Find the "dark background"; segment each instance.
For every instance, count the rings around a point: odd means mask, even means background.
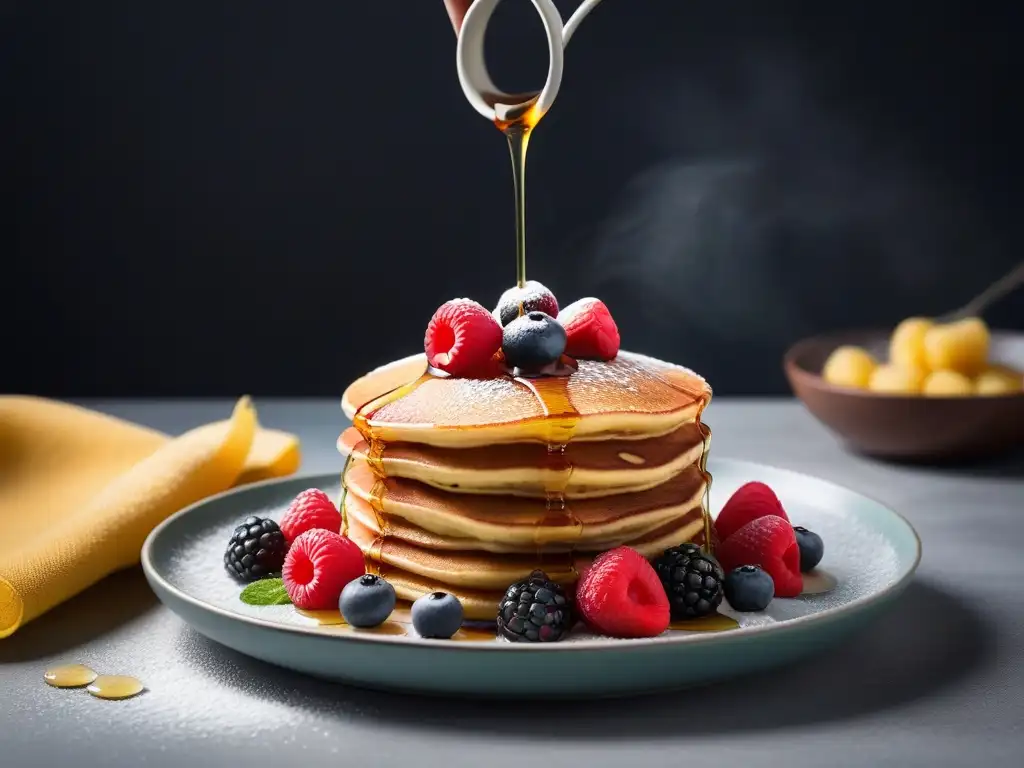
[[[490,306],[514,278],[511,180],[505,140],[464,102],[454,71],[455,39],[440,1],[120,0],[3,2],[3,226],[1,389],[57,396],[337,394],[359,372],[419,348],[427,320],[441,301],[464,294]],[[531,142],[528,194],[529,275],[550,285],[564,304],[587,294],[604,298],[617,318],[626,347],[685,363],[706,374],[718,394],[785,392],[778,357],[801,335],[854,325],[890,325],[909,314],[941,313],[967,300],[1021,258],[1021,47],[1014,3],[607,0],[588,18],[568,48],[562,94]],[[505,0],[488,47],[499,84],[509,89],[537,87],[547,66],[540,26],[527,0]],[[1018,295],[997,306],[988,318],[996,326],[1024,327],[1024,300]]]

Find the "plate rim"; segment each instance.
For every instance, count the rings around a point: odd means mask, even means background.
[[[609,652],[631,649],[720,644],[754,639],[765,634],[777,635],[825,625],[878,605],[900,594],[914,578],[922,557],[922,542],[915,528],[904,516],[876,498],[830,480],[770,464],[728,457],[715,457],[713,461],[752,466],[790,475],[794,479],[809,480],[827,484],[870,501],[891,515],[907,529],[914,543],[914,555],[911,564],[900,578],[876,592],[858,597],[840,606],[778,622],[739,628],[728,632],[706,632],[681,635],[665,634],[650,638],[600,638],[554,643],[453,642],[446,640],[367,634],[343,634],[326,633],[314,626],[291,625],[237,613],[192,596],[168,581],[154,565],[152,555],[156,542],[175,521],[224,498],[272,486],[331,478],[339,473],[305,473],[255,482],[214,494],[187,506],[163,520],[147,536],[141,551],[140,560],[144,573],[161,602],[191,626],[190,622],[165,602],[159,591],[165,591],[175,599],[219,618],[253,626],[259,629],[320,640],[456,652],[478,651],[506,653]]]

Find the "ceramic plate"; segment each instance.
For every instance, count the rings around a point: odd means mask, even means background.
[[[142,562],[148,581],[162,602],[203,635],[249,656],[303,673],[365,687],[449,695],[500,696],[535,693],[540,679],[546,696],[619,695],[687,686],[785,663],[824,649],[878,616],[908,584],[920,559],[920,543],[913,529],[903,518],[879,503],[840,486],[793,472],[741,461],[711,459],[709,468],[713,475],[712,512],[742,483],[758,479],[774,487],[794,522],[822,534],[826,552],[818,573],[807,584],[824,591],[791,599],[775,599],[765,613],[739,614],[724,606],[722,613],[740,624],[725,631],[714,631],[727,622],[718,621],[649,639],[617,640],[577,634],[567,641],[548,645],[517,644],[464,632],[464,641],[424,640],[398,618],[379,630],[355,630],[326,615],[304,615],[291,606],[248,606],[239,600],[240,587],[223,571],[223,550],[237,522],[251,514],[278,518],[293,497],[304,488],[317,487],[337,496],[340,475],[309,476],[260,483],[213,497],[175,514],[153,531],[143,547]]]

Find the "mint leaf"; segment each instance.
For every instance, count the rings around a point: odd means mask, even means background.
[[[262,606],[269,605],[286,605],[292,603],[284,586],[281,578],[267,578],[249,584],[241,593],[240,598],[245,604]]]

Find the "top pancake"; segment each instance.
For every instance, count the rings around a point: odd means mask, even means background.
[[[354,382],[343,394],[342,408],[350,419],[361,413],[374,437],[384,442],[411,442],[447,447],[468,447],[517,442],[563,443],[572,440],[638,439],[665,434],[688,422],[696,421],[711,398],[711,389],[704,379],[691,370],[623,350],[612,362],[579,361],[579,369],[568,377],[526,379],[507,376],[483,380],[424,375],[427,363],[422,353],[378,368]]]

